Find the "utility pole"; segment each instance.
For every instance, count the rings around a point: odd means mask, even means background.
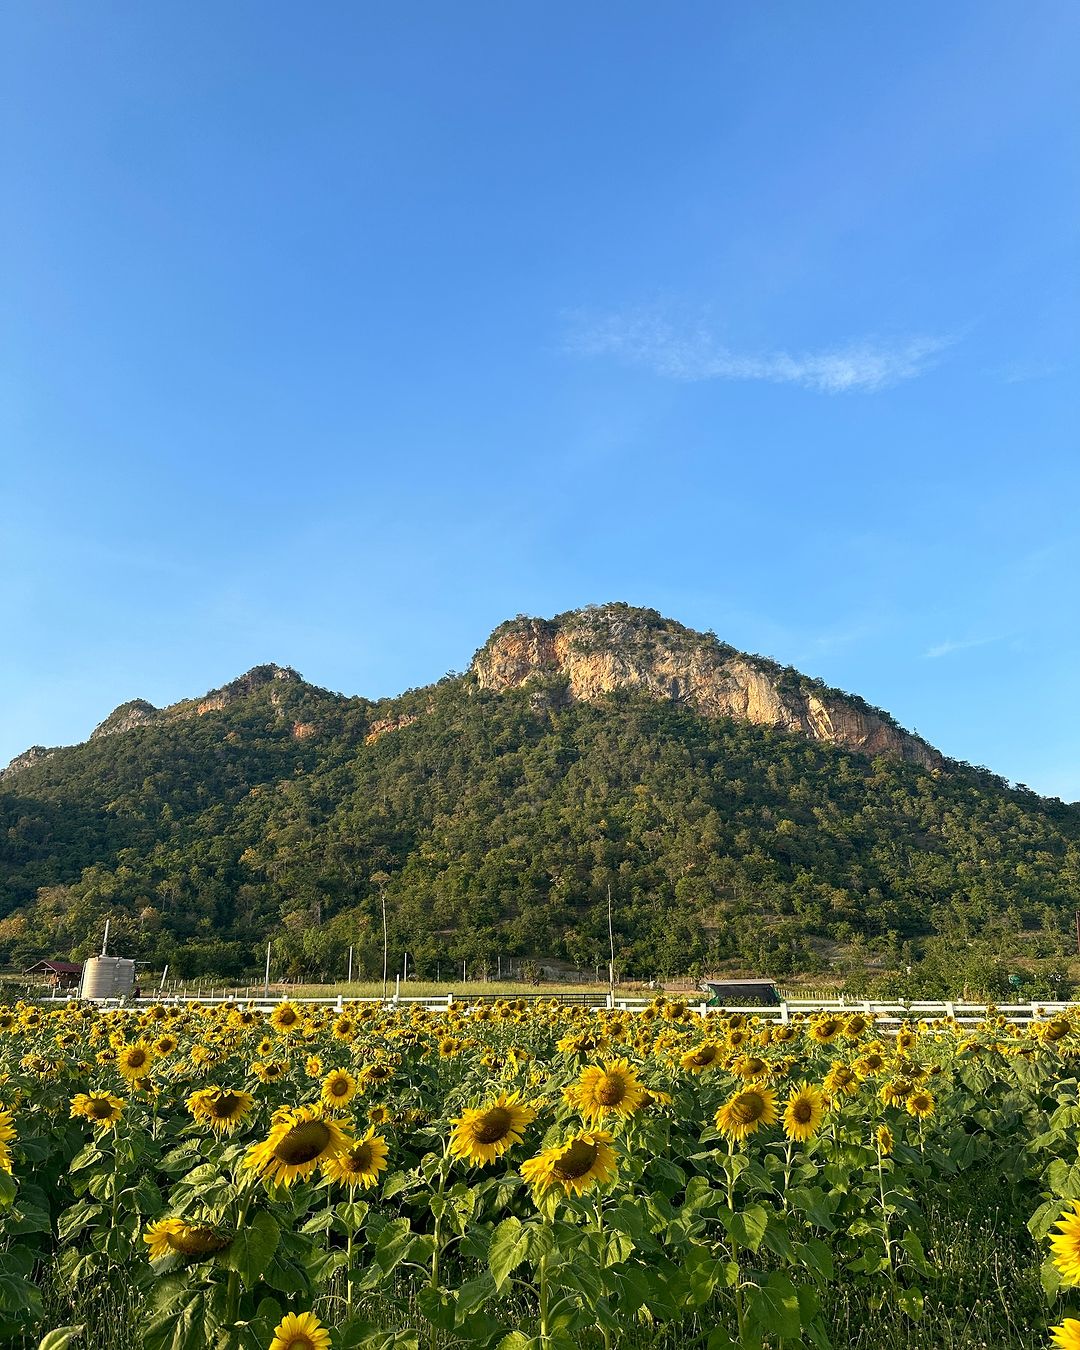
[[[610,882],[607,887],[607,919],[608,925],[610,958],[609,963],[609,987],[611,995],[614,995],[615,982],[614,971],[614,945],[612,911],[612,896]]]
[[[1080,953],[1080,911],[1075,913],[1076,934],[1078,955]]]
[[[102,944],[101,956],[107,955],[107,947],[110,924],[110,920],[106,919]]]
[[[352,980],[353,966],[353,946],[350,944],[348,951],[348,966],[347,983],[351,984]]]
[[[264,980],[264,998],[268,998],[269,992],[270,963],[271,959],[271,943],[269,940],[267,944]]]
[[[402,979],[407,982],[408,976],[408,953],[406,950],[404,954]]]
[[[383,938],[383,966],[382,995],[384,1002],[387,996],[388,950],[387,921],[386,914],[385,887],[380,886]]]

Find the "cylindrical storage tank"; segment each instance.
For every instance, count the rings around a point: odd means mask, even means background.
[[[135,978],[135,962],[131,959],[108,956],[96,956],[85,960],[79,996],[88,999],[120,998],[132,995]]]

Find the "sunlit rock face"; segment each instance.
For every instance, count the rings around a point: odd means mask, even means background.
[[[519,687],[538,677],[564,679],[569,699],[592,702],[619,689],[639,690],[655,698],[679,702],[708,717],[728,717],[799,734],[869,755],[889,755],[933,768],[942,766],[942,756],[922,739],[903,730],[878,710],[773,662],[739,652],[708,634],[699,634],[651,611],[608,605],[574,612],[549,620],[522,617],[500,627],[473,660],[472,670],[479,687],[496,691]]]

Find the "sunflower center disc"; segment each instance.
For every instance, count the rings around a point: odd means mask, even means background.
[[[348,1170],[353,1173],[365,1173],[370,1169],[372,1161],[371,1146],[363,1143],[350,1153],[348,1159]]]
[[[618,1105],[626,1095],[626,1085],[620,1078],[606,1077],[601,1082],[596,1094],[600,1104],[610,1107]]]
[[[210,1112],[217,1119],[229,1120],[240,1107],[240,1098],[233,1092],[216,1095],[210,1102]]]
[[[274,1150],[274,1156],[280,1161],[289,1165],[301,1165],[312,1161],[322,1154],[330,1141],[331,1136],[327,1125],[320,1121],[310,1121],[294,1127],[285,1135]]]
[[[764,1109],[763,1099],[757,1093],[744,1093],[731,1106],[731,1114],[738,1123],[744,1125],[751,1124],[760,1117]]]
[[[108,1119],[112,1113],[112,1107],[108,1100],[104,1099],[92,1099],[90,1107],[91,1116],[96,1119]]]
[[[552,1165],[552,1171],[559,1180],[566,1181],[576,1180],[587,1174],[596,1162],[599,1150],[597,1144],[583,1140],[576,1140]]]
[[[502,1107],[492,1107],[475,1123],[473,1132],[476,1141],[483,1144],[492,1144],[502,1139],[508,1131],[512,1122],[511,1113]]]

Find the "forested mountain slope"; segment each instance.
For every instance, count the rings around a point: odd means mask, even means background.
[[[606,893],[613,891],[620,965],[644,977],[737,957],[777,975],[802,965],[813,946],[859,938],[894,964],[908,960],[926,937],[994,931],[1047,952],[1066,950],[1080,891],[1080,809],[1011,787],[985,771],[953,763],[862,701],[646,612],[614,604],[545,621],[518,619],[496,631],[466,673],[379,703],[310,687],[290,668],[261,666],[223,689],[161,711],[139,699],[121,706],[86,744],[23,756],[0,779],[0,960],[89,953],[110,916],[115,949],[192,973],[234,974],[253,968],[257,949],[273,936],[280,965],[298,973],[340,968],[350,943],[369,972],[381,968],[380,892],[385,893],[396,962],[405,947],[422,975],[449,959],[494,963],[496,956],[560,957],[583,964],[607,960]]]

